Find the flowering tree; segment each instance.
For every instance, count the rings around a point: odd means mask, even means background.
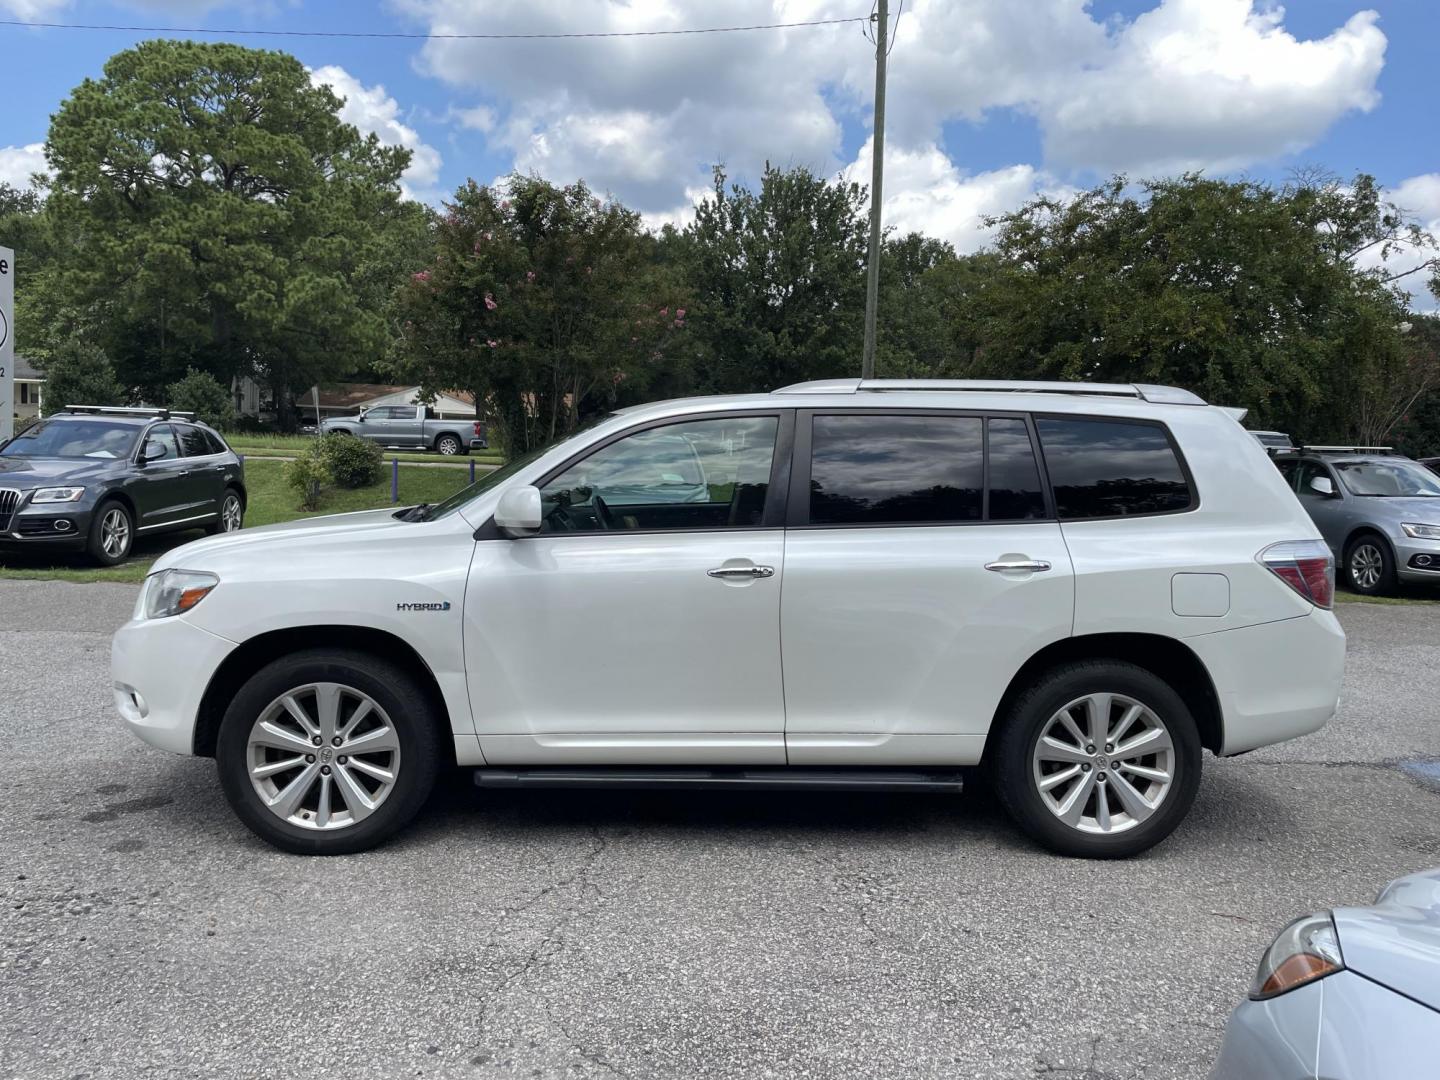
[[[439,220],[432,262],[414,272],[400,294],[401,337],[394,361],[396,374],[416,379],[427,391],[468,390],[488,412],[509,452],[518,453],[574,430],[583,414],[609,405],[652,382],[669,366],[686,333],[686,313],[681,293],[652,258],[637,214],[614,202],[596,198],[582,182],[561,188],[537,178],[513,176],[498,188],[469,183],[460,188]]]

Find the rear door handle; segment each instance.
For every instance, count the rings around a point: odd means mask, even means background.
[[[774,568],[769,566],[750,566],[748,567],[723,567],[711,569],[706,572],[709,577],[722,579],[731,578],[769,578],[774,576]]]
[[[1053,567],[1050,562],[1042,560],[1010,559],[1002,559],[985,564],[985,570],[997,572],[1014,571],[1037,572],[1049,571]]]

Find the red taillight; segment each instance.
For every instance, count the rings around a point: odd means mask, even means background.
[[[473,433],[476,438],[483,437],[484,433],[483,428],[483,423],[479,421],[475,421],[473,425]]]
[[[1323,540],[1285,541],[1271,545],[1257,554],[1257,559],[1302,597],[1320,607],[1329,609],[1333,604],[1334,586],[1334,564],[1332,555]]]

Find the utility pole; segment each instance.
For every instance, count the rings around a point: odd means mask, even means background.
[[[882,195],[888,15],[888,0],[877,0],[877,9],[873,17],[876,33],[876,75],[872,151],[872,181],[870,189],[870,230],[862,370],[862,379],[872,379],[875,371],[876,333],[882,223],[881,215]]]

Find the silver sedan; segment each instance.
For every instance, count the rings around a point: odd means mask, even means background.
[[[1372,908],[1340,908],[1302,918],[1283,929],[1262,959],[1249,995],[1233,1012],[1211,1080],[1317,1080],[1389,1080],[1440,1075],[1436,1057],[1440,1042],[1440,868],[1396,880],[1383,890]]]

